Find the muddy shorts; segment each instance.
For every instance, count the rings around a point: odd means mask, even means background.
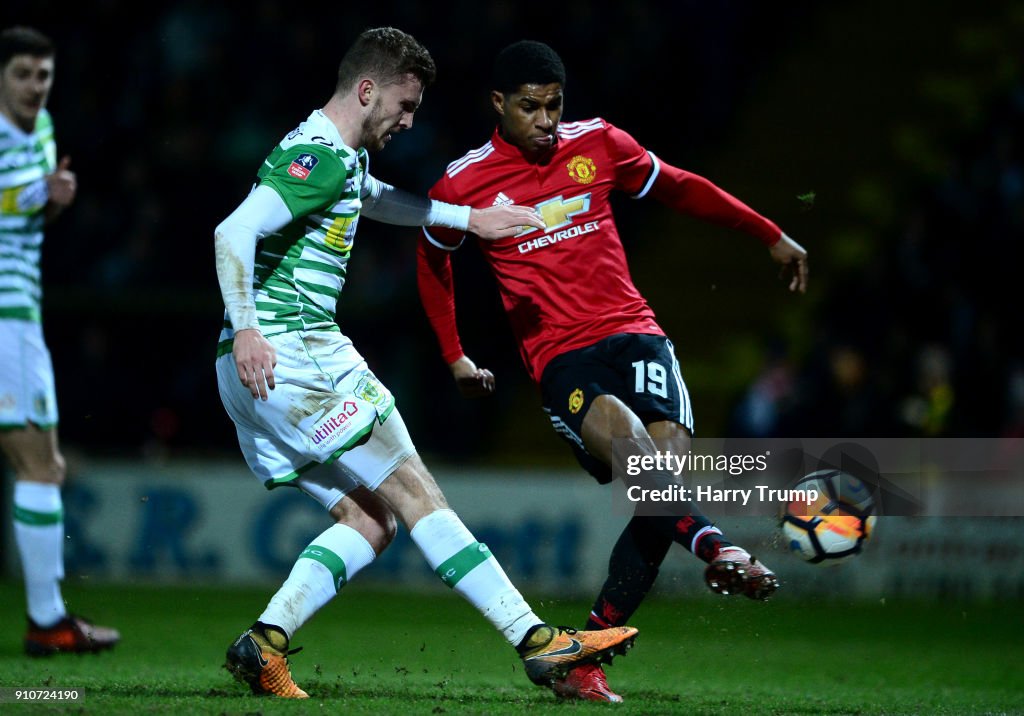
[[[416,450],[395,405],[394,396],[373,374],[348,337],[336,331],[295,331],[268,337],[278,354],[274,373],[276,386],[266,401],[255,399],[239,379],[231,351],[217,358],[217,377],[222,402],[235,425],[241,449],[251,470],[269,490],[280,485],[298,486],[329,509],[360,484],[373,491]]]

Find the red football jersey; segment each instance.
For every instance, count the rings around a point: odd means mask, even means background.
[[[488,143],[450,164],[429,195],[444,202],[482,208],[504,203],[536,207],[548,227],[544,230],[527,227],[517,235],[495,241],[479,240],[478,245],[496,277],[501,297],[530,376],[538,382],[548,361],[563,352],[591,345],[616,333],[663,334],[650,307],[633,284],[608,197],[614,189],[640,199],[659,185],[660,199],[684,211],[757,234],[766,244],[776,241],[779,229],[704,179],[663,164],[625,132],[599,118],[559,125],[556,148],[540,162],[531,162],[495,132]],[[464,232],[438,227],[428,227],[420,243],[418,272],[421,297],[447,363],[463,355],[455,323],[454,294],[448,252],[461,246]]]

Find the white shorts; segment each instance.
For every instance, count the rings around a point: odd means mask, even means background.
[[[217,377],[222,403],[235,424],[240,446],[251,470],[269,490],[281,485],[297,486],[329,509],[360,484],[373,491],[396,469],[416,451],[390,392],[372,373],[363,359],[343,333],[326,331],[292,332],[267,337],[278,353],[274,372],[276,388],[270,391],[268,401],[255,399],[239,379],[232,352],[217,358]]]
[[[0,429],[22,428],[31,423],[43,429],[53,429],[58,421],[55,387],[51,356],[44,342],[41,323],[10,319],[0,319]]]

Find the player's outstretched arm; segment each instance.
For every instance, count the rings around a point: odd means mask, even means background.
[[[539,214],[533,208],[510,205],[503,205],[480,209],[472,209],[469,218],[469,231],[484,239],[496,239],[516,235],[526,226],[541,229],[546,228],[544,223]]]
[[[494,375],[490,370],[478,368],[472,360],[464,355],[449,365],[449,366],[458,388],[463,397],[470,398],[486,397],[492,395],[496,388]]]
[[[471,232],[484,239],[495,239],[517,234],[524,226],[544,229],[544,224],[537,212],[532,208],[516,206],[500,206],[479,210],[418,196],[394,187],[367,174],[362,191],[363,205],[362,214],[374,220],[397,225],[420,226],[440,226]]]
[[[807,251],[784,233],[779,240],[769,249],[772,259],[782,267],[782,277],[790,272],[791,278],[789,285],[789,290],[805,293],[808,281],[809,270],[808,266]]]

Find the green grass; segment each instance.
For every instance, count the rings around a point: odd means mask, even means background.
[[[271,591],[267,589],[216,589],[69,585],[64,592],[76,610],[123,630],[124,642],[112,653],[32,659],[21,655],[21,586],[0,582],[0,602],[18,617],[0,639],[0,687],[85,688],[84,700],[72,707],[0,704],[2,713],[48,713],[277,714],[281,713],[412,714],[557,714],[596,713],[606,705],[557,703],[549,693],[528,683],[511,649],[458,596],[439,590],[414,596],[351,586],[308,625],[294,642],[305,649],[292,658],[294,679],[313,696],[307,703],[253,698],[220,667],[226,647],[260,612]],[[931,603],[871,604],[793,601],[782,596],[765,605],[708,595],[705,599],[649,601],[633,621],[642,631],[635,650],[608,670],[612,685],[628,700],[614,710],[620,714],[898,714],[1024,713],[1024,621],[1019,602],[987,606]],[[533,598],[535,609],[554,623],[578,623],[588,604]]]

